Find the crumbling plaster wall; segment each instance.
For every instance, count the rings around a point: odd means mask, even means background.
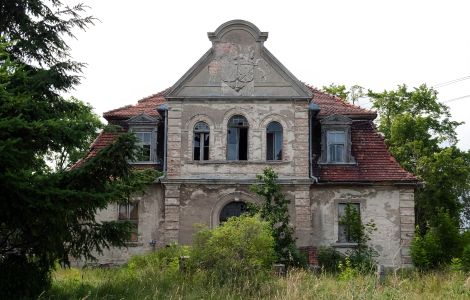
[[[412,199],[413,194],[413,190],[400,189],[394,186],[376,186],[358,187],[336,186],[323,186],[313,185],[311,189],[311,203],[313,235],[313,245],[320,246],[332,246],[337,248],[342,251],[346,251],[350,245],[343,243],[338,243],[338,203],[360,203],[361,217],[364,223],[372,220],[376,224],[377,230],[371,236],[370,245],[379,252],[378,262],[383,265],[389,267],[397,267],[405,265],[409,265],[409,242],[412,237],[412,232],[406,232],[407,236],[403,237],[403,228],[408,229],[407,225],[403,226],[403,221],[410,221],[402,217],[403,213],[401,208],[404,196]],[[410,213],[407,209],[405,213]]]
[[[168,115],[168,178],[209,177],[240,179],[254,178],[256,174],[260,174],[266,166],[270,166],[277,171],[280,177],[308,177],[308,120],[307,101],[281,100],[252,100],[248,102],[241,100],[210,100],[169,100],[170,108]],[[248,148],[248,161],[226,161],[227,133],[227,123],[231,117],[238,114],[245,116],[249,123]],[[270,121],[278,121],[283,127],[283,161],[266,162],[266,128]],[[195,124],[200,121],[206,122],[210,128],[210,160],[201,162],[193,160],[193,129]]]
[[[162,233],[160,229],[160,224],[163,220],[162,210],[163,204],[163,192],[161,184],[150,184],[143,194],[134,195],[133,199],[139,203],[139,216],[138,231],[139,233],[137,242],[129,242],[127,248],[115,248],[105,249],[102,255],[97,256],[98,264],[122,264],[126,262],[134,255],[146,253],[155,248],[149,243],[153,240],[159,242],[162,238]],[[98,212],[96,218],[98,222],[110,221],[114,221],[118,220],[118,205],[114,204]],[[81,261],[76,263],[82,266],[85,262]],[[159,246],[157,242],[157,247]]]
[[[197,230],[198,225],[202,225],[210,228],[214,228],[218,226],[220,213],[225,205],[233,201],[242,201],[246,203],[255,203],[259,204],[263,200],[249,190],[249,185],[222,185],[210,184],[204,185],[186,184],[181,186],[180,203],[179,244],[191,244],[194,235]],[[291,203],[289,210],[292,216],[294,213],[294,201],[293,197],[295,188],[285,186],[283,190]],[[290,221],[295,224],[295,215]]]

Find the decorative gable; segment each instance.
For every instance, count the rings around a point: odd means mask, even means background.
[[[207,33],[212,43],[212,47],[206,53],[166,94],[166,98],[239,98],[247,97],[268,98],[310,99],[312,95],[310,90],[298,80],[264,47],[264,42],[268,36],[268,32],[262,32],[252,23],[241,20],[233,20],[223,24],[214,32]]]

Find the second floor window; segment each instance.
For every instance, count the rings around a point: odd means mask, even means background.
[[[247,120],[244,116],[240,115],[236,115],[231,117],[228,123],[227,142],[227,160],[248,160],[248,131],[249,125]]]
[[[152,133],[150,132],[135,132],[135,134],[138,140],[137,143],[138,148],[136,156],[136,160],[139,161],[150,161],[151,159],[151,153]]]
[[[200,161],[205,160],[209,160],[209,151],[210,131],[209,126],[204,122],[197,122],[194,128],[193,157],[194,160],[198,160]]]
[[[346,135],[344,131],[327,131],[327,161],[335,163],[344,162],[345,160],[346,139]]]
[[[272,122],[267,126],[266,137],[267,148],[266,157],[267,160],[282,160],[282,152],[283,136],[283,132],[282,125],[277,122]]]

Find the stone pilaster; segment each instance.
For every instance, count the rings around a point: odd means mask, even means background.
[[[181,174],[181,163],[182,155],[181,151],[182,147],[181,132],[181,126],[182,104],[178,101],[172,101],[170,104],[171,109],[168,112],[168,137],[167,172],[169,177],[178,176]]]
[[[180,211],[179,213],[180,205],[180,184],[165,184],[164,214],[164,243],[167,245],[173,243],[178,243],[179,238],[180,216]]]
[[[411,257],[410,252],[410,248],[411,242],[413,238],[415,226],[414,201],[414,189],[401,189],[399,197],[400,223],[400,233],[401,237],[400,240],[401,256],[402,266],[407,267],[412,265]]]
[[[296,186],[294,201],[295,217],[295,229],[297,240],[297,245],[301,247],[307,246],[311,246],[312,224],[312,217],[310,201],[310,186],[307,185],[303,186]]]
[[[294,171],[297,177],[302,177],[309,176],[308,155],[308,136],[309,132],[308,125],[308,103],[305,101],[301,101],[294,104],[295,108],[294,117],[294,130],[295,140],[293,145],[294,153],[293,159],[294,165]]]

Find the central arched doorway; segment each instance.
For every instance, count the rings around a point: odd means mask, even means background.
[[[247,208],[246,203],[242,201],[234,201],[227,203],[223,208],[220,213],[219,220],[219,224],[221,224],[225,222],[231,217],[235,217],[239,216],[243,213],[246,212]]]

